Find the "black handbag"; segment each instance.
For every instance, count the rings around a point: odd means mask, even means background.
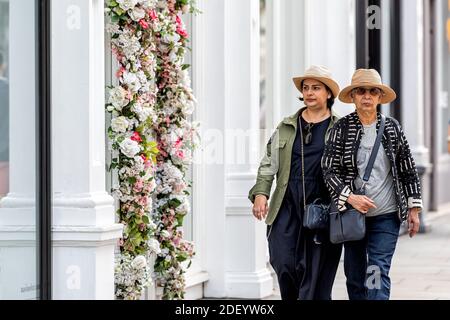
[[[306,205],[305,185],[304,168],[304,152],[303,133],[302,128],[300,128],[301,142],[302,173],[303,189],[303,199],[304,209],[303,226],[311,230],[327,230],[329,227],[329,211],[330,205],[325,203],[319,198],[315,199],[311,204]],[[315,236],[314,240],[316,243],[320,243],[319,239]],[[301,121],[299,125],[301,126]]]
[[[364,238],[366,232],[365,215],[352,207],[344,211],[340,212],[334,202],[335,201],[331,201],[330,210],[330,219],[329,223],[330,227],[330,241],[335,244],[350,241],[356,241]],[[385,116],[381,114],[381,122],[376,139],[363,179],[363,186],[359,189],[354,191],[353,193],[359,195],[365,195],[365,185],[369,180],[380,145],[385,126]]]
[[[329,225],[329,215],[330,205],[320,203],[321,199],[316,199],[312,204],[306,205],[304,215],[303,222],[303,226],[309,229],[314,230],[324,230],[328,229]]]

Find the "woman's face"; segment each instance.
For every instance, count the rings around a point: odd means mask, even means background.
[[[382,92],[379,88],[373,87],[361,87],[353,89],[352,93],[353,101],[355,105],[357,110],[368,113],[375,113],[377,110],[377,105],[380,103]]]
[[[328,91],[323,83],[319,81],[311,79],[305,79],[303,82],[302,91],[304,102],[307,107],[314,108],[321,108],[326,107],[328,98],[331,98],[331,94]]]

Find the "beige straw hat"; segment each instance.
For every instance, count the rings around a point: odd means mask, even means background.
[[[354,103],[351,94],[352,90],[359,87],[375,87],[381,89],[383,92],[380,103],[383,104],[391,102],[396,99],[396,94],[394,90],[388,86],[382,83],[380,74],[374,69],[359,69],[354,72],[352,79],[351,85],[346,87],[340,92],[339,96],[339,100],[345,103]]]
[[[302,81],[306,79],[313,79],[319,81],[323,83],[330,89],[335,99],[338,95],[340,90],[337,83],[332,77],[331,71],[327,67],[321,66],[313,65],[305,71],[305,75],[298,77],[294,77],[293,80],[295,85],[300,92],[302,92]]]

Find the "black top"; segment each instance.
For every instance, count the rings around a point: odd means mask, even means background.
[[[325,201],[329,201],[329,194],[324,181],[321,166],[321,160],[325,146],[325,137],[326,131],[332,118],[330,117],[322,121],[312,125],[312,139],[310,143],[304,145],[305,192],[308,204],[318,198],[320,198]],[[303,208],[303,193],[302,174],[301,151],[301,141],[300,130],[303,129],[303,139],[305,140],[307,131],[305,127],[309,124],[301,117],[299,117],[299,123],[292,151],[291,166],[289,183],[289,187],[296,200],[301,199],[300,207]]]

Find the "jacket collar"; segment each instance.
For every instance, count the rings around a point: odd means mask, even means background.
[[[297,128],[298,120],[298,118],[300,115],[307,107],[303,107],[296,112],[296,113],[291,116],[285,118],[283,121],[284,124],[291,125]],[[331,111],[331,118],[330,127],[331,127],[336,123],[339,118],[339,116],[335,113],[333,109]],[[359,121],[359,119],[356,113],[355,111],[355,114]]]

